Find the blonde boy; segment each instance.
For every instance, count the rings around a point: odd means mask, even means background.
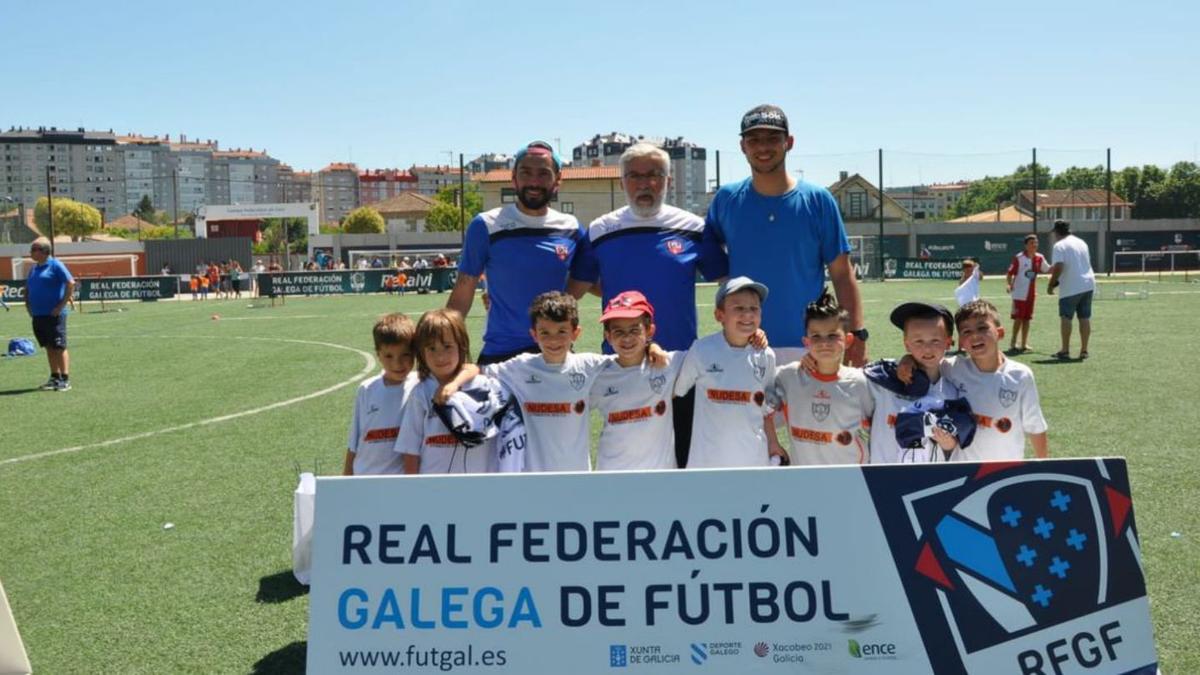
[[[771,411],[766,402],[766,392],[772,390],[776,365],[774,352],[770,348],[756,349],[749,343],[761,324],[761,306],[768,292],[767,286],[740,275],[721,284],[716,294],[714,315],[723,330],[696,340],[685,356],[674,390],[675,396],[683,396],[695,386],[696,391],[691,446],[687,468],[704,468],[768,466],[771,452],[782,459],[787,455],[779,448],[769,449],[767,438],[774,430],[769,419],[763,420]]]
[[[862,464],[869,462],[869,426],[874,404],[862,370],[843,365],[843,354],[854,337],[846,332],[847,313],[826,290],[806,308],[804,344],[814,366],[811,372],[796,361],[777,368],[774,387],[770,399],[776,409],[785,403],[790,449],[790,464],[797,465]],[[775,434],[768,434],[768,445],[779,447]]]
[[[976,418],[976,431],[973,443],[962,450],[958,459],[969,461],[1004,460],[1022,460],[1025,455],[1025,441],[1027,437],[1037,458],[1048,458],[1047,425],[1041,410],[1038,392],[1032,371],[1028,366],[1007,358],[1000,352],[999,343],[1005,332],[997,308],[988,301],[979,300],[960,307],[955,316],[961,347],[967,356],[947,360],[942,369],[945,378],[970,404]]]
[[[344,464],[344,475],[393,474],[404,474],[403,457],[392,450],[399,433],[404,406],[419,381],[412,372],[414,361],[412,346],[415,328],[413,323],[404,313],[393,313],[381,317],[374,326],[372,332],[377,357],[382,367],[381,373],[363,382],[358,389],[348,436],[348,446]]]
[[[901,447],[896,437],[896,417],[905,410],[934,407],[937,402],[957,398],[957,390],[943,378],[941,369],[945,354],[952,341],[953,317],[944,306],[920,302],[908,302],[895,308],[889,317],[892,323],[902,330],[905,349],[914,366],[914,380],[919,386],[902,387],[874,365],[866,369],[869,390],[875,403],[871,425],[870,448],[870,463],[920,463],[940,461],[958,449],[957,438],[940,429],[935,429],[933,438],[942,451]]]

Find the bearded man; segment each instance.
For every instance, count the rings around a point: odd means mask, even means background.
[[[528,308],[536,296],[549,291],[564,291],[575,260],[577,247],[584,234],[575,216],[548,208],[560,185],[562,162],[551,145],[543,141],[533,141],[516,152],[512,181],[517,202],[481,213],[469,224],[459,262],[457,280],[445,306],[468,316],[480,277],[486,275],[490,302],[481,349],[477,361],[480,366],[505,361],[521,353],[535,353],[539,351],[529,331]]]
[[[663,149],[645,142],[630,146],[620,157],[621,181],[629,205],[599,217],[591,223],[581,244],[567,291],[578,297],[599,284],[603,307],[607,306],[611,299],[625,291],[639,290],[655,309],[655,342],[667,351],[686,351],[697,337],[697,319],[695,287],[697,271],[711,281],[728,275],[728,260],[722,247],[711,237],[706,244],[703,234],[705,223],[699,216],[663,203],[670,181],[670,158]],[[676,457],[679,467],[686,467],[691,428],[693,393],[674,401]],[[604,350],[611,353],[611,348],[605,343]]]

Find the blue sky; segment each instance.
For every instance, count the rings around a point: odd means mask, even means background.
[[[530,138],[560,139],[565,151],[597,133],[616,131],[687,138],[709,148],[709,178],[719,149],[723,182],[748,175],[737,145],[737,125],[743,111],[761,102],[779,103],[789,115],[797,144],[788,167],[821,184],[835,180],[840,169],[877,176],[875,148],[885,149],[885,185],[947,181],[1009,171],[1039,148],[1039,161],[1052,167],[1103,164],[1105,147],[1113,148],[1113,166],[1195,160],[1200,142],[1199,2],[823,2],[330,2],[8,2],[0,12],[0,125],[77,127],[219,139],[223,147],[265,147],[273,156],[300,169],[317,169],[331,161],[353,161],[366,169],[447,162],[448,153],[510,152]]]

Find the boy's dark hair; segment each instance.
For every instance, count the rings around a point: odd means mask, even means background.
[[[848,312],[839,306],[835,298],[829,293],[828,288],[824,287],[819,297],[814,301],[808,304],[805,311],[805,326],[806,330],[810,322],[814,320],[822,320],[835,318],[839,319],[840,324],[844,331],[849,318]]]
[[[415,333],[415,326],[409,317],[403,313],[390,313],[379,318],[372,330],[373,338],[376,352],[384,346],[405,345],[412,345]]]
[[[979,299],[969,302],[958,309],[954,317],[956,328],[961,329],[962,324],[967,321],[974,318],[985,318],[997,326],[1002,326],[1001,318],[998,310],[993,304],[986,300]]]
[[[539,295],[532,301],[529,311],[531,326],[535,326],[538,318],[544,319],[555,322],[562,322],[569,321],[573,328],[579,326],[579,317],[577,303],[574,297],[558,291],[550,291]]]
[[[470,349],[468,332],[461,313],[452,309],[438,309],[425,312],[420,318],[416,326],[413,342],[413,350],[420,378],[424,379],[430,376],[431,371],[424,359],[423,347],[437,340],[443,340],[447,337],[452,338],[458,347],[459,366],[470,362]]]

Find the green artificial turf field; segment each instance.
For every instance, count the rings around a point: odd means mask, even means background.
[[[0,360],[0,572],[36,673],[294,672],[303,668],[308,603],[305,590],[290,577],[291,510],[298,469],[340,473],[348,419],[357,380],[375,371],[369,330],[375,316],[388,311],[420,312],[444,304],[444,294],[399,298],[386,296],[293,298],[281,307],[243,300],[134,303],[86,308],[70,317],[72,392],[36,392],[48,374],[44,357]],[[1016,358],[1033,366],[1049,424],[1052,457],[1121,456],[1128,457],[1160,659],[1164,673],[1200,673],[1196,636],[1200,634],[1200,470],[1190,461],[1200,446],[1194,433],[1200,365],[1200,284],[1123,279],[1102,285],[1089,361],[1056,362],[1049,355],[1059,348],[1054,298],[1041,297],[1030,340],[1037,350]],[[890,307],[906,299],[934,299],[951,304],[951,282],[889,282],[863,285],[872,356],[899,356],[900,334],[885,321]],[[582,351],[599,349],[598,299],[584,300]],[[0,315],[0,337],[29,336],[29,321],[19,307]],[[698,289],[702,332],[713,331],[711,286]],[[986,280],[983,293],[1008,311],[1000,280]],[[469,324],[476,350],[483,321],[478,302]]]

